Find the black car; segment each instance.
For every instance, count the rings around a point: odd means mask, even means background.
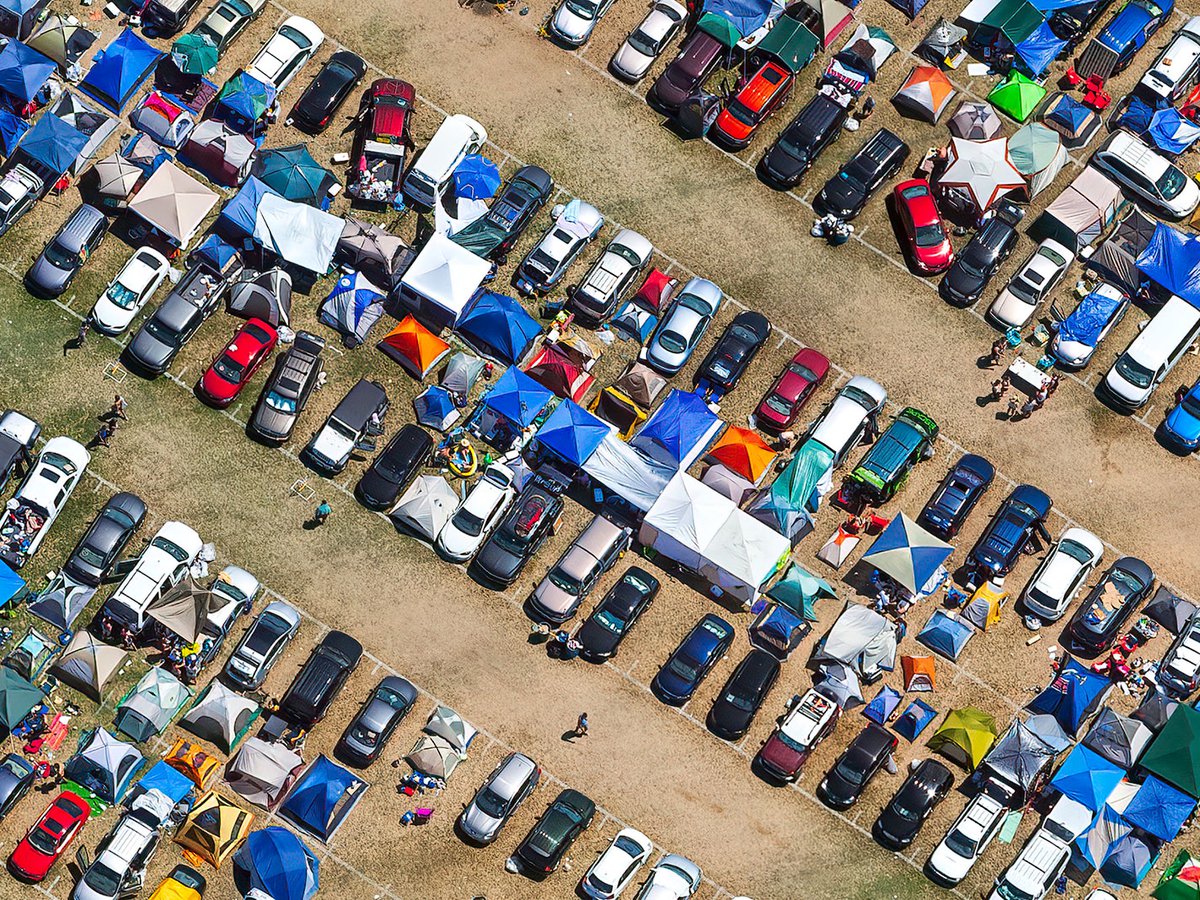
[[[279,704],[278,713],[286,721],[297,727],[310,728],[322,719],[361,659],[363,651],[360,642],[340,631],[330,631],[324,637],[289,686]]]
[[[1068,42],[1059,55],[1068,55],[1084,39],[1091,29],[1110,6],[1114,0],[1084,0],[1084,2],[1064,8],[1054,10],[1046,21],[1056,38]]]
[[[819,786],[818,795],[824,803],[834,809],[841,810],[848,809],[857,801],[868,783],[886,763],[897,745],[899,739],[886,729],[874,723],[868,723],[840,755]]]
[[[323,65],[294,106],[288,122],[309,133],[319,133],[325,129],[338,109],[365,76],[367,70],[366,63],[358,56],[349,50],[339,50]]]
[[[1070,621],[1066,630],[1066,641],[1074,652],[1084,655],[1096,655],[1107,649],[1124,629],[1127,622],[1153,590],[1155,580],[1153,571],[1147,563],[1135,557],[1121,557],[1114,562],[1091,590]]]
[[[1002,262],[1008,257],[1019,241],[1016,226],[1024,216],[1024,211],[1010,203],[1003,202],[997,206],[998,214],[983,225],[956,257],[939,284],[939,295],[951,304],[962,307],[968,306],[978,299]]]
[[[378,759],[397,727],[409,713],[420,696],[416,687],[405,678],[393,675],[386,677],[376,686],[344,731],[335,749],[338,757],[354,766],[363,767]]]
[[[717,736],[728,741],[738,740],[746,734],[757,712],[777,681],[780,671],[780,662],[774,655],[756,647],[746,655],[730,675],[708,714],[706,724],[709,730]]]
[[[953,776],[946,766],[934,759],[925,759],[913,770],[877,818],[873,830],[874,838],[887,848],[898,851],[910,846],[933,809],[946,797],[953,785]]]
[[[480,221],[479,230],[487,229],[498,242],[486,254],[488,259],[501,260],[507,256],[527,226],[547,202],[554,191],[554,179],[543,169],[534,165],[527,165],[518,170]],[[469,232],[473,224],[462,231]]]
[[[9,753],[0,760],[0,822],[6,817],[27,793],[36,779],[34,767],[20,755]]]
[[[724,331],[702,362],[695,376],[694,382],[726,393],[734,388],[771,333],[771,325],[767,318],[758,312],[747,311],[739,314]]]
[[[580,654],[584,659],[600,662],[615,656],[622,640],[643,613],[649,608],[660,587],[659,581],[639,566],[632,566],[623,575],[619,582],[610,589],[577,631],[575,639],[580,645]]]
[[[707,613],[681,641],[658,672],[651,684],[652,692],[664,702],[673,705],[682,705],[690,699],[699,685],[725,654],[733,642],[734,627],[713,613]]]
[[[1037,487],[1023,483],[1013,490],[990,521],[968,555],[967,564],[971,584],[976,584],[978,579],[986,580],[1007,575],[1015,566],[1020,556],[1036,534],[1046,544],[1051,543],[1052,537],[1044,524],[1052,508],[1052,499]]]
[[[535,878],[543,878],[557,868],[566,853],[581,833],[590,826],[596,809],[594,802],[578,791],[567,789],[562,791],[550,805],[515,850],[513,859],[525,874]]]
[[[95,587],[101,584],[136,531],[144,521],[147,509],[145,504],[136,494],[121,492],[111,497],[73,549],[62,569],[63,573],[78,583]]]
[[[499,524],[486,540],[473,559],[471,566],[474,573],[487,583],[508,587],[519,577],[526,564],[537,552],[549,536],[553,534],[565,505],[564,493],[570,482],[568,477],[549,467],[542,467],[527,484]]]
[[[433,441],[428,432],[416,425],[410,423],[403,426],[389,442],[381,453],[374,459],[357,484],[356,495],[362,504],[372,510],[384,510],[395,504],[401,490],[428,460],[433,449]]]
[[[827,95],[819,93],[814,95],[782,132],[760,161],[758,169],[759,177],[769,186],[786,190],[796,186],[824,149],[839,137],[849,113],[847,108]]]
[[[908,145],[890,130],[883,128],[870,137],[863,145],[827,182],[814,200],[814,205],[821,213],[834,215],[846,221],[852,220],[859,215],[872,195],[900,169],[910,153]]]
[[[983,457],[973,454],[964,454],[948,472],[918,516],[918,523],[940,538],[948,540],[958,534],[970,514],[991,485],[995,476],[995,467]]]

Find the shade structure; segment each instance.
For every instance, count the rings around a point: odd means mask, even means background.
[[[455,197],[474,200],[485,200],[494,196],[501,183],[499,170],[495,163],[480,154],[467,154],[454,170],[453,177]]]
[[[1144,723],[1120,714],[1110,708],[1104,708],[1098,716],[1081,743],[1123,770],[1131,770],[1153,737],[1153,733]]]
[[[1180,704],[1175,708],[1165,726],[1155,739],[1140,761],[1141,768],[1195,799],[1200,799],[1200,713],[1191,707]]]
[[[761,27],[767,20],[771,5],[770,0],[709,0],[703,6],[703,13],[697,27],[730,48],[734,47],[738,42]]]
[[[280,743],[272,743],[251,736],[225,766],[224,779],[229,788],[247,801],[268,809],[272,808],[289,788],[304,765],[299,754]]]
[[[602,487],[608,492],[619,497],[632,508],[644,513],[651,508],[675,473],[675,469],[650,458],[629,446],[617,433],[613,432],[608,435],[584,465],[584,471],[594,483]]]
[[[611,426],[596,417],[571,400],[567,399],[561,401],[535,434],[539,445],[567,464],[576,467],[582,466],[611,431]]]
[[[243,71],[239,71],[224,83],[213,107],[212,116],[226,123],[239,132],[253,136],[260,125],[265,123],[266,114],[274,104],[277,92],[273,85],[260,81]]]
[[[72,168],[88,143],[88,137],[73,126],[47,111],[21,139],[13,158],[28,157],[57,178]]]
[[[305,145],[299,144],[259,151],[250,173],[288,200],[314,206],[320,206],[323,200],[327,198],[329,190],[337,181],[336,177],[315,160]]]
[[[364,343],[371,329],[383,315],[384,293],[360,273],[352,272],[340,277],[322,304],[320,314],[320,322],[339,331],[346,346],[352,348]]]
[[[523,359],[542,329],[536,320],[512,297],[492,292],[485,292],[478,297],[456,326],[457,333],[476,351],[490,358],[509,365],[515,364]]]
[[[1075,735],[1082,723],[1091,718],[1111,689],[1112,683],[1107,677],[1091,671],[1074,659],[1067,658],[1048,687],[1036,696],[1027,706],[1032,711],[1052,715],[1068,734]]]
[[[429,239],[406,270],[400,282],[400,301],[421,320],[436,330],[459,324],[471,306],[492,268],[490,263],[436,232]]]
[[[950,615],[945,610],[937,609],[918,635],[918,641],[929,648],[951,660],[957,660],[968,642],[975,632],[966,622]]]
[[[0,155],[7,157],[12,154],[17,145],[30,127],[26,122],[8,110],[0,109]]]
[[[414,412],[418,423],[444,432],[461,418],[461,413],[455,403],[453,396],[443,387],[431,385],[413,399]]]
[[[6,604],[14,598],[19,597],[26,592],[26,583],[22,577],[6,566],[0,566],[0,606]]]
[[[116,119],[85,98],[75,93],[63,91],[49,107],[46,114],[52,114],[74,128],[87,139],[84,145],[77,153],[68,171],[76,175],[82,171],[84,166],[93,159],[101,147],[116,130],[119,124]]]
[[[735,507],[728,499],[685,473],[681,473],[671,480],[645,517],[639,537],[641,542],[693,572],[698,570],[703,563],[705,550],[716,538],[722,525]]]
[[[1141,276],[1136,265],[1137,258],[1149,243],[1155,231],[1156,221],[1142,213],[1137,207],[1133,207],[1118,223],[1112,234],[1097,249],[1087,263],[1088,267],[1102,276],[1105,280],[1129,294],[1135,294],[1141,286]],[[1158,593],[1151,605],[1159,599]],[[1146,613],[1151,614],[1148,606]]]
[[[840,709],[844,710],[865,702],[858,673],[851,666],[835,661],[822,663],[814,680],[814,687],[825,696],[835,701]]]
[[[244,273],[242,278],[233,284],[229,291],[227,309],[230,314],[246,319],[257,318],[277,328],[290,325],[292,298],[292,281],[287,272],[279,268],[272,268],[265,271]]]
[[[337,246],[337,260],[353,269],[361,271],[377,283],[391,288],[415,255],[400,238],[388,232],[380,226],[348,216],[344,220],[343,231]]]
[[[198,585],[190,578],[185,578],[150,604],[148,616],[189,644],[194,644],[199,638],[213,603],[212,593],[208,588]]]
[[[937,715],[936,711],[922,700],[917,699],[910,702],[896,719],[891,727],[895,732],[910,742],[914,741]]]
[[[104,644],[85,629],[77,632],[50,670],[61,680],[98,701],[102,699],[104,687],[124,661],[126,653],[123,649]]]
[[[928,742],[928,749],[940,752],[970,769],[977,767],[997,739],[995,720],[991,714],[973,707],[952,710]]]
[[[912,593],[917,593],[934,575],[953,551],[953,546],[935,537],[902,512],[892,520],[863,557],[863,561],[889,576]]]
[[[1030,79],[1015,68],[989,94],[987,99],[994,107],[1016,121],[1025,123],[1047,94],[1046,88]]]
[[[695,393],[673,389],[661,405],[642,426],[630,442],[631,446],[655,460],[682,470],[688,468],[707,448],[723,426],[723,422],[708,406],[704,398]]]
[[[815,603],[820,598],[836,599],[836,591],[823,579],[819,578],[797,563],[793,563],[783,578],[776,582],[767,593],[768,598],[792,610],[806,620],[816,621]]]
[[[1002,127],[1000,117],[988,103],[968,100],[962,102],[948,121],[948,127],[952,135],[970,141],[985,141],[995,137]]]
[[[377,346],[386,355],[397,362],[414,377],[423,380],[436,368],[451,349],[450,345],[424,327],[411,315],[407,315],[385,336],[381,339]]]
[[[1188,119],[1174,107],[1168,107],[1154,111],[1148,130],[1148,136],[1153,144],[1167,153],[1173,155],[1185,152],[1200,138],[1200,126]]]
[[[119,802],[145,760],[142,753],[133,745],[119,740],[102,727],[81,737],[78,751],[68,760],[64,769],[65,777],[95,794],[101,801],[111,804]]]
[[[712,460],[725,466],[755,484],[759,483],[775,462],[776,455],[757,432],[736,426],[729,426],[717,441],[709,450],[707,455]]]
[[[846,608],[819,645],[816,658],[834,660],[852,666],[859,674],[870,675],[882,670],[891,671],[894,667],[897,639],[894,625],[881,615],[868,607],[851,602]]]
[[[1058,133],[1039,122],[1031,122],[1017,131],[1008,141],[1008,155],[1013,167],[1026,179],[1027,193],[1032,199],[1052,184],[1068,159],[1067,152]]]
[[[1065,758],[1050,783],[1051,788],[1085,806],[1093,812],[1098,812],[1113,790],[1124,776],[1123,770],[1086,747],[1078,744]]]
[[[230,690],[219,681],[213,680],[181,720],[182,726],[199,737],[212,743],[226,752],[230,752],[261,712],[257,703]]]
[[[195,32],[183,34],[173,42],[170,53],[172,62],[181,73],[200,76],[208,74],[215,69],[218,59],[218,49],[208,34]]]
[[[102,51],[100,57],[88,71],[79,88],[113,112],[120,113],[134,94],[153,71],[162,54],[127,27],[121,34]]]
[[[1088,828],[1075,840],[1074,847],[1080,857],[1093,868],[1098,868],[1107,857],[1109,853],[1124,836],[1130,833],[1131,827],[1112,806],[1105,805]]]
[[[824,45],[819,34],[815,34],[797,18],[780,17],[755,49],[757,53],[774,59],[790,72],[797,73],[811,61],[818,48],[829,44],[851,19],[850,11],[837,0],[806,0],[805,4],[816,13],[810,21],[819,33],[825,27],[815,20],[822,15],[820,7],[828,7],[830,18],[830,33]]]
[[[1025,177],[1015,167],[1007,152],[1008,140],[1000,138],[980,142],[952,138],[948,150],[948,165],[937,181],[940,190],[955,192],[968,198],[975,211],[982,213],[1007,194],[1026,188]]]
[[[909,691],[933,691],[936,686],[936,671],[934,658],[929,656],[902,656],[901,664],[904,681],[904,690]]]
[[[1022,73],[1036,80],[1043,78],[1053,62],[1067,45],[1067,41],[1061,39],[1056,35],[1047,21],[1042,21],[1039,25],[1014,47],[1015,65]]]
[[[894,96],[892,101],[897,107],[907,111],[931,123],[936,123],[957,92],[941,69],[933,66],[916,66]]]
[[[96,41],[97,35],[87,29],[77,21],[71,24],[66,17],[56,14],[51,14],[42,23],[37,30],[26,42],[28,46],[54,61],[64,69],[78,62]]]
[[[9,98],[9,102],[18,108],[30,103],[56,70],[55,62],[27,45],[15,40],[9,40],[0,54],[0,91]]]
[[[1035,5],[1025,0],[998,0],[983,14],[976,27],[973,39],[977,44],[992,44],[998,42],[1002,44],[1017,45],[1036,31],[1045,18]]]
[[[1071,740],[1051,716],[1030,716],[1027,720],[1017,719],[992,747],[982,764],[989,775],[1012,787],[1023,795],[1034,787],[1042,773],[1050,767],[1061,752],[1071,746]]]
[[[319,861],[314,853],[293,833],[276,824],[248,834],[245,842],[234,857],[235,884],[244,879],[248,891],[254,891],[260,900],[309,900],[318,893],[319,885]]]
[[[280,807],[280,815],[323,842],[328,842],[365,793],[368,786],[366,782],[321,754],[298,781]]]
[[[517,432],[532,424],[553,398],[553,393],[514,367],[509,367],[497,380],[483,399],[483,413],[503,420],[513,426]]]
[[[118,705],[114,726],[117,731],[138,742],[143,742],[163,732],[177,713],[191,697],[192,691],[167,670],[160,667],[153,667],[146,672],[130,692]]]
[[[1146,247],[1138,256],[1136,262],[1137,268],[1147,277],[1165,289],[1200,308],[1200,238],[1159,222]]]
[[[402,526],[429,541],[435,540],[442,527],[453,515],[459,504],[459,497],[441,476],[424,474],[418,476],[409,486],[388,515],[397,526]]]
[[[262,247],[299,268],[321,275],[328,273],[344,224],[340,218],[305,204],[292,202],[274,193],[266,193],[260,200],[255,213],[253,237]]]
[[[40,690],[16,672],[4,665],[0,670],[0,723],[6,731],[11,731],[32,710],[42,702],[44,696]]]
[[[1200,861],[1194,857],[1186,850],[1180,850],[1173,861],[1165,869],[1151,895],[1156,900],[1197,900],[1200,896]]]
[[[1176,838],[1184,824],[1196,809],[1197,803],[1195,799],[1172,787],[1151,774],[1146,779],[1125,809],[1123,815],[1127,823],[1139,827],[1163,841],[1170,841]]]
[[[217,202],[218,196],[187,172],[173,164],[164,164],[155,170],[130,203],[129,210],[176,244],[186,246]]]
[[[214,791],[209,791],[198,799],[175,836],[175,842],[211,865],[216,869],[239,848],[249,835],[254,821],[254,815]]]
[[[1137,888],[1145,878],[1157,857],[1159,848],[1158,842],[1146,839],[1135,833],[1130,833],[1121,838],[1110,850],[1099,869],[1101,877],[1107,884],[1119,887]]]
[[[876,695],[863,709],[863,715],[869,719],[881,725],[885,725],[893,713],[898,707],[901,701],[901,694],[892,687],[884,685]]]
[[[98,161],[93,167],[97,193],[102,197],[112,198],[119,202],[124,202],[134,190],[144,175],[142,169],[115,153]]]

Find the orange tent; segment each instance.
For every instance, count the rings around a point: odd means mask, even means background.
[[[221,766],[221,760],[210,754],[201,745],[179,738],[164,758],[166,763],[187,777],[200,789],[204,789]]]
[[[934,658],[930,656],[913,657],[909,656],[902,656],[901,661],[905,687],[905,691],[933,691],[936,683]]]
[[[908,78],[893,97],[893,102],[898,108],[905,109],[931,123],[936,123],[957,92],[941,69],[935,66],[918,66],[913,69]]]
[[[423,380],[439,363],[450,350],[450,345],[424,327],[412,315],[408,315],[378,343],[379,349],[396,361],[417,378]]]
[[[755,484],[759,483],[765,473],[769,471],[775,459],[776,455],[755,431],[730,425],[707,455],[710,459],[721,464]]]

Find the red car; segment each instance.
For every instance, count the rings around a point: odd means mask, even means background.
[[[810,689],[802,697],[796,698],[786,714],[779,722],[776,729],[762,746],[752,764],[758,773],[773,782],[788,783],[796,780],[812,752],[834,729],[840,717],[840,709],[835,702],[814,689]]]
[[[197,387],[197,392],[204,401],[218,408],[228,407],[271,353],[276,344],[278,336],[275,328],[262,320],[254,318],[244,324],[204,373]]]
[[[826,377],[830,368],[830,362],[825,356],[815,350],[804,348],[797,352],[777,378],[760,403],[755,414],[757,426],[768,433],[778,434],[793,425],[800,411]]]
[[[730,149],[740,150],[748,146],[759,126],[777,109],[785,102],[795,81],[795,76],[776,62],[767,62],[740,88],[717,117],[710,134],[716,142]]]
[[[62,856],[89,818],[90,808],[84,800],[72,792],[64,791],[51,804],[16,846],[9,859],[9,869],[16,876],[28,882],[40,882],[46,877],[56,861]]]
[[[899,183],[894,190],[894,198],[898,215],[915,266],[922,274],[934,274],[942,272],[950,267],[954,259],[954,252],[928,183],[920,178]]]

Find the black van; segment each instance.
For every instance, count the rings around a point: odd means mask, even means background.
[[[155,37],[169,37],[180,31],[191,14],[199,4],[200,0],[150,0],[142,13],[142,22]]]
[[[828,145],[838,138],[849,115],[847,108],[826,94],[819,93],[814,95],[782,132],[760,161],[758,175],[769,186],[785,190],[795,187],[802,177]]]
[[[284,720],[297,727],[310,728],[322,719],[361,659],[364,650],[357,640],[339,631],[330,631],[321,641],[290,685],[279,704],[278,713]]]
[[[872,195],[900,169],[910,152],[908,145],[889,129],[881,128],[858,149],[826,183],[814,201],[814,205],[819,213],[830,214],[847,221],[859,215]]]

